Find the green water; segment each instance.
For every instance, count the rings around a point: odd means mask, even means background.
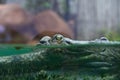
[[[29,45],[25,45],[21,44],[22,45],[18,44],[9,45],[7,44],[1,44],[0,47],[0,56],[5,56],[16,55],[28,53],[33,51],[32,50],[33,47]]]

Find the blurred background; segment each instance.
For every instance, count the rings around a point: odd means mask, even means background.
[[[34,44],[39,41],[41,37],[46,36],[44,35],[52,36],[57,33],[63,34],[65,36],[73,39],[82,40],[93,40],[100,37],[106,36],[108,39],[113,40],[119,41],[120,39],[120,0],[0,0],[0,43],[19,43]]]

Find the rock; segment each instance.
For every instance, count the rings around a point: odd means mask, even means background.
[[[55,11],[50,10],[46,10],[46,11],[41,12],[36,15],[35,18],[35,28],[38,33],[40,33],[33,39],[36,40],[41,40],[39,39],[45,36],[50,36],[51,37],[56,34],[61,34],[65,36],[66,37],[73,38],[74,36],[72,31],[63,19],[54,12]]]

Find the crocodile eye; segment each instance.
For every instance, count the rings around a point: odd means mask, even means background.
[[[61,40],[63,38],[59,36],[60,37],[56,37],[56,40]]]
[[[47,42],[45,41],[40,41],[41,44],[45,44]]]
[[[56,40],[60,40],[60,37],[56,37]]]
[[[60,41],[62,38],[63,37],[60,37]]]

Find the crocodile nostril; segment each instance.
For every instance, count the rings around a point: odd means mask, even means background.
[[[41,44],[45,44],[47,42],[45,41],[40,41]]]
[[[100,40],[105,41],[109,40],[105,37],[101,37],[103,38],[100,38]]]
[[[69,41],[66,41],[66,43],[71,44],[73,44]]]

